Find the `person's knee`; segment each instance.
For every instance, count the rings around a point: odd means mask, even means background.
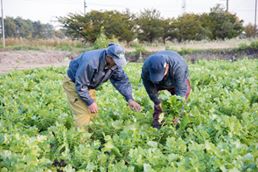
[[[88,114],[81,114],[75,115],[75,120],[77,128],[78,127],[83,127],[88,125],[97,115],[98,114],[93,113],[95,114],[91,113],[93,114],[86,113]]]
[[[75,118],[76,125],[77,127],[81,127],[85,126],[89,124],[91,120],[91,116],[87,114],[78,114],[80,115],[76,115]]]

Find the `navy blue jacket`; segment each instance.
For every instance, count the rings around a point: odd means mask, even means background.
[[[124,96],[127,101],[133,99],[132,94],[132,89],[131,85],[127,76],[121,67],[115,66],[110,69],[106,68],[106,59],[105,61],[106,53],[106,49],[99,49],[97,50],[89,51],[82,54],[76,58],[71,61],[68,68],[67,73],[69,77],[75,84],[76,90],[81,99],[85,102],[89,107],[94,101],[90,96],[88,92],[89,89],[94,89],[103,83],[110,79],[111,82],[116,89]]]
[[[150,80],[149,69],[149,58],[146,59],[142,68],[142,74],[141,76],[146,90],[150,98],[154,103],[156,105],[161,103],[159,99],[158,98],[158,91],[160,90],[164,90],[172,88],[175,88],[175,93],[176,95],[184,97],[186,95],[187,91],[187,86],[186,81],[188,78],[188,67],[186,63],[182,57],[177,53],[173,51],[161,51],[149,56],[160,56],[160,58],[164,58],[166,59],[166,63],[169,64],[169,70],[168,74],[162,81],[157,84],[155,84]]]

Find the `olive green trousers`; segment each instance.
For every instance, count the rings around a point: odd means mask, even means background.
[[[72,82],[68,76],[65,76],[63,82],[63,87],[67,96],[70,107],[74,115],[74,118],[77,126],[80,127],[80,128],[85,126],[90,123],[90,121],[98,114],[94,113],[91,113],[88,108],[87,106],[79,96],[76,91],[74,82]],[[89,90],[89,94],[93,99],[95,102],[96,98],[96,92],[94,89],[90,89],[92,90]]]

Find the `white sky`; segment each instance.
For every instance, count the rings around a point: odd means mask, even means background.
[[[30,19],[34,21],[39,20],[44,23],[50,23],[56,26],[56,17],[61,16],[65,16],[70,13],[79,13],[83,14],[84,8],[83,9],[84,0],[3,0],[4,8],[4,15],[7,16],[15,17],[19,16],[25,19]],[[86,11],[97,10],[114,10],[123,11],[127,8],[132,12],[137,13],[144,9],[156,9],[160,11],[163,17],[176,17],[182,14],[182,4],[183,0],[118,0],[86,0],[87,6]],[[244,24],[250,23],[254,24],[255,7],[255,0],[229,0],[229,11],[237,14],[237,16],[244,20]],[[186,13],[191,12],[198,13],[209,12],[212,7],[219,3],[225,7],[226,0],[186,0]]]

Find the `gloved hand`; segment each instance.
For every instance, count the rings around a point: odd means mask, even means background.
[[[180,118],[178,117],[174,117],[174,119],[172,121],[173,125],[176,126],[179,124],[180,124]]]
[[[161,125],[159,121],[160,113],[161,115],[162,111],[161,104],[157,104],[159,105],[154,105],[153,121],[153,127],[158,129],[162,126]]]
[[[160,113],[158,114],[162,113],[162,111],[161,104],[157,104],[159,105],[154,105],[154,113],[158,113],[156,114]]]
[[[172,119],[172,124],[177,127],[179,127],[179,125],[181,121],[184,111],[184,105],[183,105],[180,112],[178,117],[174,117],[173,121]]]

